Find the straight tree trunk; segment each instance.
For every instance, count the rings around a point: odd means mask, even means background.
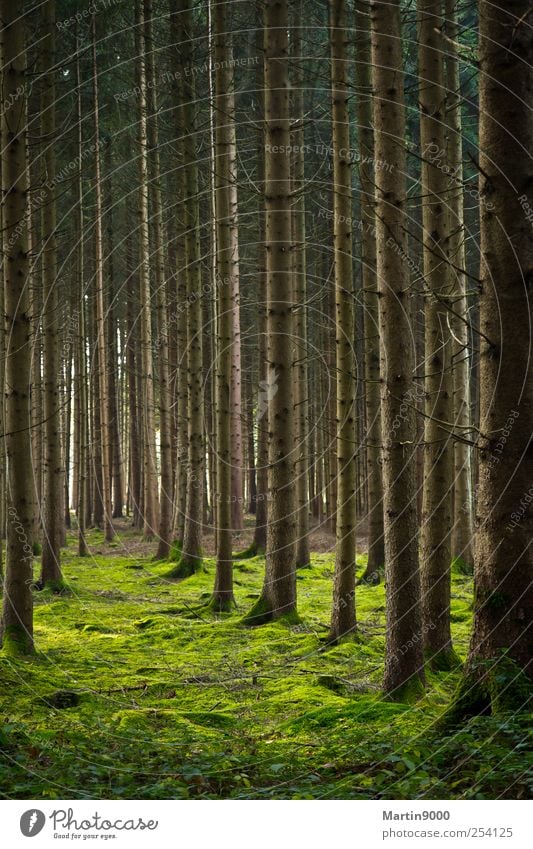
[[[60,562],[60,549],[63,520],[62,501],[63,461],[61,443],[61,405],[59,387],[60,364],[59,325],[59,305],[57,271],[57,219],[55,177],[56,173],[55,158],[55,83],[56,41],[55,0],[46,0],[43,6],[43,28],[44,38],[41,45],[43,69],[41,100],[41,132],[43,149],[42,162],[46,188],[46,197],[43,203],[41,223],[43,294],[43,413],[45,428],[43,540],[40,584],[60,591],[63,586]]]
[[[453,279],[453,313],[450,317],[453,328],[453,366],[454,422],[459,432],[454,447],[454,505],[452,547],[452,556],[463,571],[470,572],[473,564],[473,514],[471,449],[468,443],[471,420],[470,379],[471,350],[469,343],[469,330],[466,321],[469,313],[466,291],[466,269],[463,185],[463,159],[460,78],[456,44],[458,40],[456,0],[446,0],[446,86],[448,98],[447,112],[448,134],[447,142],[448,164],[452,175],[448,197],[450,216],[449,254]]]
[[[311,560],[309,546],[309,472],[307,360],[308,355],[307,334],[307,286],[305,208],[305,183],[304,84],[302,41],[302,25],[304,21],[303,0],[299,0],[296,10],[297,19],[294,24],[292,49],[294,69],[293,90],[293,107],[296,124],[293,134],[294,153],[292,183],[295,196],[293,211],[293,272],[295,309],[294,314],[294,361],[296,450],[297,533],[295,562],[297,568],[309,566]]]
[[[356,624],[355,603],[355,547],[356,543],[355,468],[355,386],[353,332],[352,222],[350,131],[348,106],[347,59],[346,0],[330,0],[331,83],[333,152],[334,247],[336,355],[336,443],[337,465],[336,472],[337,486],[335,567],[330,641],[336,642],[355,631]]]
[[[182,128],[186,128],[183,148],[185,176],[183,204],[183,216],[186,239],[187,269],[186,273],[187,333],[187,371],[188,381],[187,410],[188,430],[187,434],[188,448],[187,502],[183,536],[183,546],[180,559],[178,577],[186,577],[200,569],[202,563],[204,466],[205,462],[202,339],[202,276],[200,242],[200,220],[198,166],[195,130],[195,88],[190,48],[192,36],[193,18],[191,0],[186,0],[183,5],[183,15],[184,41],[182,49],[182,57],[185,70],[181,108]]]
[[[266,572],[262,595],[245,620],[252,625],[283,617],[296,618],[296,584],[295,551],[296,522],[294,436],[294,400],[292,376],[292,339],[293,331],[292,308],[290,157],[287,153],[290,143],[288,28],[288,0],[266,0],[264,10],[265,87],[265,187],[267,280],[268,378],[269,463],[268,474],[269,518],[267,532]]]
[[[376,227],[374,211],[374,179],[372,163],[374,159],[374,142],[372,120],[372,92],[370,42],[370,19],[368,13],[368,3],[356,1],[356,64],[357,110],[360,161],[359,172],[361,229],[361,273],[364,309],[364,357],[365,379],[367,483],[368,489],[368,562],[361,581],[374,583],[379,581],[379,571],[384,565],[383,500],[382,472],[380,459],[381,449],[381,437],[378,298],[376,274]]]
[[[123,488],[122,473],[123,469],[122,458],[119,415],[119,395],[118,391],[119,371],[117,340],[117,311],[115,283],[113,206],[113,152],[112,143],[109,139],[105,148],[106,169],[107,173],[104,184],[106,219],[107,255],[105,264],[107,270],[108,294],[105,299],[106,311],[107,361],[106,365],[108,378],[108,413],[109,435],[109,463],[112,492],[112,518],[123,518]]]
[[[146,43],[146,71],[148,83],[148,103],[150,117],[148,121],[148,142],[151,153],[151,164],[152,222],[155,251],[154,263],[158,325],[159,379],[159,410],[161,477],[160,490],[160,518],[158,532],[159,540],[156,559],[167,559],[170,552],[173,498],[172,447],[169,370],[169,357],[167,307],[163,242],[163,221],[160,156],[159,151],[159,133],[157,113],[156,69],[154,51],[153,26],[152,17],[153,13],[151,0],[144,0]]]
[[[1,99],[3,104],[1,130],[3,204],[2,219],[4,276],[3,320],[5,324],[5,397],[4,437],[7,466],[7,487],[0,495],[3,501],[6,496],[7,534],[2,619],[0,633],[4,654],[30,654],[33,650],[32,566],[33,562],[32,545],[35,532],[35,504],[31,449],[31,329],[29,275],[28,230],[19,226],[28,216],[27,122],[26,103],[27,76],[23,21],[18,3],[13,0],[2,0],[1,9],[3,32]]]
[[[84,245],[84,199],[82,161],[83,139],[81,74],[79,57],[80,41],[77,31],[76,36],[77,53],[76,58],[77,108],[76,117],[78,144],[78,153],[80,164],[77,177],[77,217],[78,235],[77,248],[78,306],[78,324],[76,368],[76,385],[78,397],[79,420],[78,435],[78,484],[76,501],[78,524],[78,555],[82,557],[88,554],[86,538],[86,520],[88,493],[88,477],[87,473],[89,436],[88,429],[89,412],[88,407],[85,311],[85,268]]]
[[[107,369],[106,328],[105,324],[102,213],[101,171],[99,142],[100,136],[97,53],[96,17],[93,13],[92,20],[92,42],[94,122],[95,144],[95,258],[96,340],[98,355],[98,376],[100,419],[100,432],[95,433],[95,439],[101,441],[101,474],[104,533],[105,541],[113,541],[114,532],[112,520],[111,479],[109,437],[109,385]]]
[[[425,294],[425,353],[424,360],[425,382],[424,472],[420,548],[424,649],[428,664],[435,670],[449,669],[458,662],[452,647],[450,622],[453,443],[450,434],[450,423],[453,419],[452,400],[452,338],[448,328],[451,278],[447,255],[449,231],[448,200],[449,179],[434,153],[446,150],[446,91],[444,83],[444,56],[446,47],[441,32],[443,22],[441,0],[418,0],[419,89],[422,168],[423,254]]]
[[[400,0],[389,1],[371,0],[371,17],[375,144],[375,160],[388,164],[387,168],[375,169],[377,269],[380,338],[382,343],[380,368],[383,456],[384,514],[386,600],[386,630],[384,690],[387,697],[399,700],[411,700],[422,694],[424,689],[420,581],[417,542],[416,466],[415,440],[416,426],[414,409],[409,405],[404,415],[402,408],[403,400],[413,398],[413,355],[408,305],[409,281],[407,258],[406,207],[406,155],[404,146],[397,141],[405,139],[405,111]]]
[[[217,359],[216,371],[217,391],[216,420],[217,444],[216,497],[217,555],[215,584],[212,601],[213,607],[221,611],[230,610],[233,604],[232,526],[231,415],[232,356],[234,339],[232,262],[234,247],[233,234],[231,182],[232,178],[233,134],[228,116],[232,114],[233,98],[231,92],[233,76],[227,63],[226,40],[229,3],[223,0],[212,7],[214,30],[213,42],[215,67],[215,176],[217,275]]]
[[[268,518],[268,401],[266,390],[268,377],[267,358],[267,314],[265,214],[263,198],[265,188],[265,157],[263,124],[264,120],[264,63],[258,63],[256,76],[257,100],[257,121],[261,128],[258,143],[258,187],[260,193],[258,215],[258,253],[257,257],[258,289],[258,382],[256,412],[257,448],[256,471],[257,495],[257,505],[253,541],[250,550],[250,555],[264,554],[266,550],[267,522]],[[256,34],[256,49],[259,56],[263,48],[262,40],[263,34],[262,28],[258,27]]]
[[[187,338],[187,280],[188,268],[187,247],[183,209],[186,195],[185,142],[182,121],[182,105],[185,95],[183,85],[183,79],[185,75],[185,62],[181,45],[185,41],[184,16],[182,10],[171,13],[170,24],[171,28],[173,83],[172,93],[173,101],[173,130],[175,135],[179,166],[177,181],[180,213],[177,228],[176,255],[176,297],[177,301],[176,324],[177,366],[176,386],[177,430],[177,450],[175,476],[175,499],[172,535],[182,549],[187,500],[188,448],[188,361]]]
[[[148,143],[147,126],[148,117],[146,65],[145,16],[143,0],[137,0],[136,4],[137,65],[139,96],[138,146],[139,178],[139,218],[140,230],[139,239],[140,259],[139,266],[140,276],[141,380],[142,392],[141,396],[143,427],[143,454],[144,536],[148,541],[153,539],[159,526],[159,511],[156,444],[154,385],[151,312],[152,306],[149,225]]]
[[[532,457],[531,424],[533,417],[533,371],[531,357],[531,286],[533,262],[530,215],[533,208],[533,187],[531,179],[531,152],[533,148],[533,118],[531,110],[524,107],[533,90],[533,10],[528,0],[514,0],[497,6],[487,0],[480,0],[480,206],[481,210],[480,365],[480,400],[479,479],[476,516],[474,627],[465,673],[446,721],[459,724],[475,714],[530,710],[533,671],[531,629],[533,618],[533,571],[531,553],[533,522],[531,476]]]

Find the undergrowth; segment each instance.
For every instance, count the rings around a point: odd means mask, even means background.
[[[357,588],[358,640],[327,648],[334,557],[328,554],[313,555],[311,567],[297,572],[300,624],[276,622],[255,628],[244,627],[241,621],[261,593],[265,558],[256,556],[235,564],[236,611],[221,618],[209,612],[215,562],[206,557],[203,569],[179,584],[163,578],[170,566],[129,552],[127,534],[111,552],[104,550],[101,533],[90,533],[91,558],[77,558],[75,539],[69,538],[63,561],[69,594],[61,597],[47,590],[35,593],[35,658],[24,660],[0,654],[0,790],[1,798],[383,798],[517,798],[529,796],[533,782],[526,720],[517,715],[475,718],[446,738],[431,729],[451,698],[458,681],[458,671],[429,674],[427,695],[415,705],[394,704],[380,699],[384,644],[384,587],[362,585]],[[452,621],[455,649],[464,659],[471,622],[471,577],[453,568]],[[366,558],[358,557],[358,570],[363,573]]]

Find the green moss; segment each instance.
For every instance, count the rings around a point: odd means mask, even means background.
[[[407,704],[414,704],[425,695],[425,688],[420,676],[418,674],[414,675],[400,686],[384,696],[385,700]]]
[[[0,653],[0,717],[5,717],[11,759],[0,759],[0,796],[14,798],[140,798],[340,798],[487,798],[528,793],[525,712],[489,715],[463,720],[450,736],[437,736],[432,726],[448,704],[461,678],[458,670],[428,675],[428,691],[414,704],[384,700],[379,696],[383,674],[385,594],[384,585],[357,587],[357,615],[363,642],[350,640],[324,650],[323,639],[328,636],[334,558],[331,553],[312,554],[310,568],[298,573],[298,615],[265,622],[261,628],[242,628],[242,615],[262,596],[265,558],[246,559],[247,569],[236,568],[235,600],[238,606],[222,616],[207,607],[213,591],[214,559],[205,557],[207,572],[201,569],[180,583],[162,580],[170,565],[151,562],[151,551],[139,556],[139,534],[117,521],[119,548],[107,549],[98,530],[86,533],[91,557],[79,559],[75,534],[69,534],[63,564],[65,578],[77,591],[69,597],[45,592],[35,594],[35,639],[39,653],[30,660]],[[459,655],[467,654],[470,626],[471,579],[452,574],[452,636]],[[64,708],[50,707],[50,697],[65,689],[76,693],[80,702]]]
[[[165,573],[163,576],[166,580],[183,580],[190,577],[202,569],[203,561],[201,557],[187,556],[181,555],[181,558],[174,568]]]
[[[257,626],[265,624],[268,622],[272,621],[272,611],[270,606],[262,593],[252,608],[249,613],[244,616],[241,623],[247,626]]]
[[[2,650],[5,656],[14,657],[34,654],[33,649],[32,642],[25,629],[17,625],[10,625],[4,631],[2,638]]]
[[[56,595],[64,595],[70,592],[70,588],[66,582],[62,580],[51,581],[47,581],[44,585],[42,589]]]
[[[447,672],[459,668],[463,663],[453,648],[451,648],[438,652],[426,652],[425,655],[426,662],[429,668],[435,672]]]
[[[452,571],[462,575],[466,575],[471,576],[473,573],[473,569],[472,565],[466,562],[461,556],[457,556],[452,559],[452,563],[451,565]]]
[[[487,715],[502,716],[507,712],[526,712],[530,710],[533,702],[533,682],[504,651],[499,657],[469,665],[461,679],[459,685],[450,705],[437,722],[437,728],[443,730],[455,727],[472,717]]]
[[[264,556],[265,553],[264,550],[255,543],[252,543],[249,547],[240,552],[233,554],[232,556],[234,560],[249,559],[258,556]]]

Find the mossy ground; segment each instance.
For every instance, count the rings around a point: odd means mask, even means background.
[[[170,564],[156,563],[125,525],[112,545],[105,546],[100,532],[89,533],[90,558],[77,558],[75,537],[69,537],[62,564],[69,593],[60,597],[47,590],[35,593],[35,657],[25,660],[0,653],[0,797],[7,798],[484,798],[528,796],[533,782],[527,761],[527,720],[515,715],[474,718],[448,737],[431,730],[454,694],[460,672],[428,673],[428,693],[413,706],[380,699],[384,641],[384,586],[359,586],[357,592],[357,610],[360,639],[325,649],[331,599],[333,556],[325,552],[313,555],[311,568],[297,572],[300,624],[277,622],[250,629],[241,622],[260,594],[265,560],[260,556],[235,563],[235,611],[219,618],[205,606],[213,587],[214,561],[207,556],[202,570],[179,584],[162,578]],[[464,659],[471,622],[471,578],[453,569],[452,621],[455,649]],[[359,573],[365,568],[364,556],[359,556]]]

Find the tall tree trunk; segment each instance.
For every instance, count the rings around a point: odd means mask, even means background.
[[[176,248],[176,297],[177,301],[176,322],[177,363],[176,390],[177,449],[175,475],[175,499],[172,536],[182,548],[187,501],[188,445],[188,361],[187,338],[187,283],[188,265],[186,235],[184,216],[184,204],[186,195],[185,138],[182,122],[182,104],[185,97],[183,83],[183,79],[186,73],[184,56],[181,46],[186,37],[184,27],[184,12],[180,10],[171,13],[170,24],[171,28],[173,83],[172,91],[173,107],[173,130],[178,151],[178,161],[180,166],[176,180],[178,189],[180,214],[178,218]]]
[[[471,350],[469,343],[469,330],[466,321],[469,312],[466,291],[466,268],[463,190],[463,158],[460,79],[456,44],[458,39],[456,0],[446,0],[446,86],[448,98],[447,111],[447,121],[449,129],[447,142],[448,162],[451,173],[448,201],[450,216],[449,255],[451,265],[450,272],[453,276],[453,313],[450,318],[453,328],[453,366],[454,422],[459,432],[454,447],[454,507],[452,545],[452,557],[464,571],[470,571],[473,563],[473,514],[471,449],[468,443],[471,418],[470,379]]]
[[[408,305],[409,281],[407,258],[406,203],[406,155],[404,146],[397,141],[405,138],[405,111],[400,0],[371,0],[372,57],[374,101],[375,160],[388,164],[387,168],[375,169],[377,269],[380,338],[382,342],[380,367],[383,457],[385,562],[386,576],[386,631],[384,688],[386,695],[395,699],[411,700],[421,694],[424,688],[420,586],[417,539],[416,468],[415,441],[416,427],[414,410],[409,404],[404,414],[401,403],[413,397],[413,355]]]
[[[231,425],[231,522],[233,530],[243,530],[243,430],[240,311],[239,239],[237,153],[235,114],[235,100],[233,66],[233,53],[230,34],[226,31],[226,37],[220,40],[219,50],[220,58],[227,66],[227,104],[229,111],[224,117],[229,126],[230,142],[228,153],[229,160],[230,202],[231,262],[230,266],[232,309],[231,383],[230,407]]]
[[[309,461],[307,359],[308,355],[307,334],[307,285],[305,211],[305,184],[304,81],[302,43],[302,27],[304,20],[303,0],[299,0],[293,32],[292,54],[294,70],[293,79],[293,107],[296,124],[293,134],[294,153],[292,183],[295,196],[293,211],[293,272],[295,309],[294,314],[294,360],[295,404],[294,416],[296,432],[296,468],[297,532],[295,561],[298,568],[310,565],[309,536],[308,528],[309,520]]]
[[[77,242],[78,314],[75,363],[76,369],[75,381],[77,396],[77,405],[79,413],[79,422],[77,431],[78,443],[78,483],[75,503],[78,521],[78,553],[80,557],[88,555],[86,539],[86,519],[88,495],[88,466],[89,420],[87,374],[85,309],[85,266],[84,247],[85,243],[84,232],[84,200],[82,159],[83,143],[81,71],[80,64],[80,40],[78,27],[76,33],[76,84],[77,88],[76,107],[76,118],[79,167],[77,177],[77,216],[78,238]]]
[[[531,110],[523,108],[533,88],[533,10],[529,0],[513,0],[503,5],[480,0],[480,206],[481,210],[480,365],[480,400],[479,479],[476,515],[474,632],[471,641],[466,671],[447,720],[459,723],[476,714],[530,709],[533,673],[531,627],[533,616],[533,593],[531,547],[533,524],[531,473],[532,457],[531,424],[533,417],[533,370],[531,356],[531,284],[533,272],[531,152],[533,148],[533,118]]]
[[[118,390],[119,370],[117,340],[117,311],[115,283],[113,208],[113,150],[111,138],[105,146],[106,174],[104,186],[106,225],[106,260],[108,287],[105,299],[106,312],[107,360],[106,364],[108,379],[108,413],[109,435],[109,463],[112,493],[112,518],[123,518],[123,508],[122,454],[119,421]]]
[[[31,449],[31,329],[29,275],[28,232],[26,227],[19,228],[28,213],[27,134],[26,99],[27,77],[23,22],[19,4],[13,0],[2,0],[1,8],[3,32],[1,99],[3,104],[1,130],[3,204],[2,217],[4,280],[3,319],[5,323],[5,445],[7,464],[7,535],[1,637],[4,654],[30,654],[33,650],[32,570],[35,509]]]
[[[141,355],[142,369],[141,378],[142,392],[141,398],[143,426],[144,531],[144,539],[151,540],[157,532],[159,520],[154,388],[151,312],[151,278],[148,199],[149,191],[148,179],[147,92],[145,26],[144,0],[136,0],[136,28],[138,61],[137,65],[139,96],[138,147],[139,175],[139,209],[140,229],[139,248],[141,253],[139,262],[140,280]]]
[[[96,310],[96,340],[98,355],[98,376],[100,419],[100,432],[95,434],[95,438],[101,441],[101,473],[104,533],[106,541],[113,541],[114,532],[112,520],[111,481],[109,436],[109,384],[107,368],[107,357],[105,315],[103,252],[101,173],[100,156],[100,135],[96,23],[96,14],[92,15],[92,42],[94,122],[95,144],[95,284]]]
[[[179,577],[185,577],[200,569],[202,561],[204,466],[205,462],[202,343],[202,277],[200,243],[200,219],[198,169],[195,129],[195,90],[191,51],[193,19],[191,0],[186,0],[183,7],[184,42],[182,52],[185,73],[181,110],[182,128],[186,128],[184,142],[185,194],[183,198],[184,224],[186,239],[187,273],[187,359],[188,393],[187,397],[188,447],[187,503],[184,528],[183,545],[179,567]]]
[[[231,497],[232,493],[231,458],[231,410],[232,344],[234,340],[233,307],[232,299],[233,289],[232,266],[234,244],[232,235],[231,192],[233,141],[230,123],[227,116],[231,114],[233,101],[231,90],[233,76],[227,62],[226,52],[228,3],[223,0],[212,7],[214,30],[213,44],[216,69],[215,80],[215,176],[217,275],[217,365],[216,371],[217,387],[216,423],[217,441],[217,503],[216,510],[217,544],[216,576],[212,602],[216,610],[230,610],[233,602],[232,537],[231,529],[232,523]]]
[[[355,387],[353,333],[353,310],[351,184],[350,128],[348,107],[347,62],[346,0],[330,0],[331,80],[333,152],[334,239],[336,359],[337,408],[336,412],[337,492],[336,521],[336,548],[333,599],[330,639],[335,642],[353,632],[356,626],[355,603],[355,568],[356,522],[355,495]]]
[[[368,493],[368,562],[361,581],[375,582],[379,580],[379,570],[384,564],[383,503],[382,471],[380,462],[381,444],[378,302],[376,271],[376,239],[374,207],[374,179],[372,163],[374,159],[374,142],[372,120],[372,92],[370,42],[370,19],[368,15],[368,2],[356,1],[356,66],[357,108],[360,164],[359,169],[361,227],[361,274],[364,309],[364,357],[365,379],[367,479]]]
[[[57,221],[55,175],[55,101],[55,42],[55,0],[46,0],[43,6],[43,26],[44,38],[41,45],[43,69],[41,100],[41,132],[43,149],[43,170],[46,194],[42,209],[41,232],[42,246],[43,302],[43,366],[44,400],[43,409],[45,428],[43,543],[40,581],[42,586],[48,585],[60,591],[63,585],[60,562],[60,548],[63,522],[62,507],[62,484],[64,471],[61,444],[61,426],[59,380],[60,371],[59,352],[59,305],[57,271]]]
[[[152,17],[153,13],[151,0],[144,0],[146,43],[146,71],[148,83],[148,104],[150,117],[148,121],[148,143],[151,154],[151,183],[153,236],[155,247],[154,263],[158,325],[160,460],[161,471],[160,494],[160,518],[158,532],[159,540],[156,559],[167,559],[170,551],[173,497],[173,473],[171,429],[167,306],[163,241],[163,221],[160,156],[159,151],[159,135],[157,111],[156,70],[154,51],[153,26]]]
[[[261,597],[248,616],[246,621],[256,624],[281,617],[296,616],[295,536],[296,532],[294,438],[294,404],[292,374],[292,311],[290,157],[286,154],[290,141],[288,28],[288,0],[266,0],[264,10],[265,86],[265,186],[268,328],[268,379],[269,455],[268,482],[269,510],[265,580]]]
[[[444,63],[445,45],[441,33],[442,23],[441,0],[418,0],[420,136],[422,157],[423,254],[425,291],[425,353],[424,360],[425,382],[424,472],[420,546],[424,648],[427,661],[433,669],[448,669],[458,662],[452,648],[450,621],[453,444],[450,433],[452,417],[452,381],[451,336],[449,330],[449,304],[451,275],[447,259],[449,227],[448,204],[449,180],[435,153],[446,150],[446,90],[444,84]]]
[[[260,207],[258,211],[258,253],[257,257],[258,291],[258,381],[256,415],[257,443],[256,477],[257,487],[257,507],[253,541],[250,550],[251,555],[264,554],[266,550],[266,544],[268,509],[268,401],[266,390],[268,377],[267,358],[266,249],[264,202],[261,200],[265,190],[265,159],[263,122],[264,118],[264,70],[263,63],[257,63],[256,85],[258,92],[257,120],[260,126],[260,138],[258,142],[258,182]],[[258,27],[256,34],[257,43],[256,48],[259,56],[263,48],[263,29]]]

